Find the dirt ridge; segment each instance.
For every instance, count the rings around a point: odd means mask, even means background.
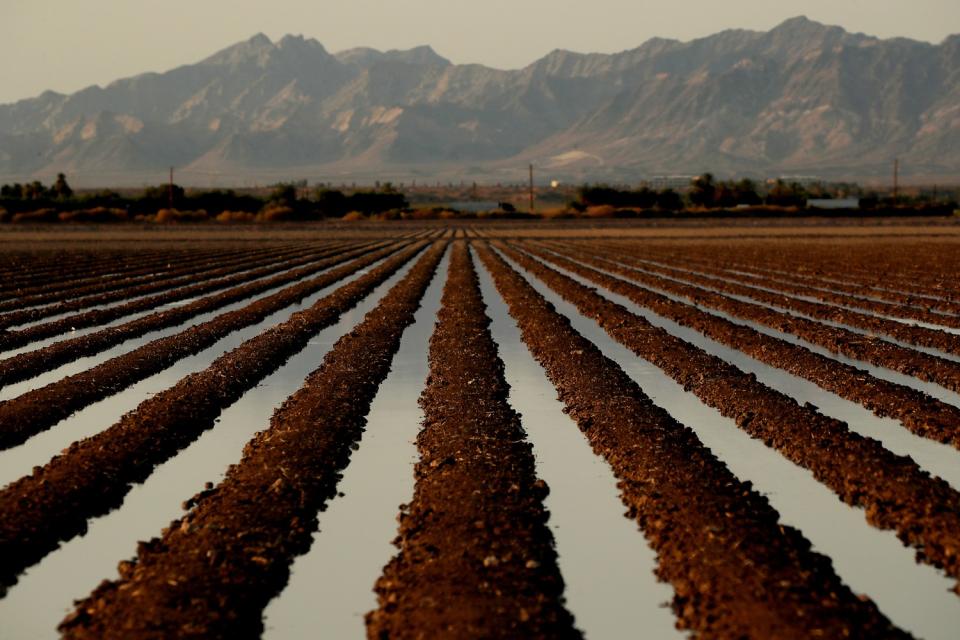
[[[477,276],[463,241],[454,244],[449,273],[429,350],[430,374],[419,401],[424,411],[424,425],[416,441],[421,460],[416,464],[414,497],[401,511],[397,555],[389,562],[376,586],[379,608],[367,615],[367,638],[393,640],[446,637],[477,638],[581,638],[563,601],[563,585],[542,500],[547,494],[546,484],[537,479],[533,455],[518,415],[508,404],[509,387],[489,327]]]
[[[446,248],[440,243],[428,250],[359,325],[339,339],[316,372],[274,413],[269,426],[246,445],[241,462],[231,466],[221,484],[198,495],[189,513],[166,528],[161,537],[139,545],[137,560],[120,564],[121,579],[102,583],[59,627],[66,638],[167,638],[171,637],[258,638],[262,630],[261,611],[286,582],[292,559],[309,549],[317,523],[317,514],[335,494],[341,471],[348,464],[352,448],[361,439],[369,407],[388,372],[404,331],[411,323]]]

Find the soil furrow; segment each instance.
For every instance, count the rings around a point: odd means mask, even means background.
[[[85,533],[88,518],[106,513],[120,505],[132,484],[144,481],[155,467],[194,441],[202,432],[213,427],[218,414],[300,350],[320,330],[333,323],[422,250],[426,244],[419,243],[400,252],[364,276],[337,289],[311,306],[216,359],[206,370],[189,375],[169,389],[146,400],[112,426],[94,436],[75,443],[44,466],[0,491],[0,506],[5,516],[0,526],[0,584],[14,584],[19,573],[55,549],[59,542]],[[257,499],[256,509],[265,508]]]
[[[542,364],[569,413],[588,439],[595,452],[607,460],[619,480],[622,499],[658,556],[658,577],[674,586],[673,609],[682,627],[708,638],[910,637],[890,624],[872,602],[855,596],[836,576],[828,558],[811,551],[810,544],[798,530],[778,524],[779,515],[749,483],[740,482],[698,439],[694,433],[651,402],[636,383],[586,339],[516,272],[485,247],[479,251],[534,357]]]
[[[196,283],[198,279],[211,280],[235,273],[286,260],[294,259],[307,254],[337,247],[332,244],[313,248],[302,248],[284,251],[265,251],[257,254],[226,260],[220,260],[199,266],[180,268],[148,283],[111,292],[76,298],[68,297],[54,304],[8,312],[0,315],[0,329],[41,320],[53,316],[107,304],[153,293],[161,292]],[[7,332],[0,334],[0,338],[7,338]]]
[[[278,273],[303,266],[338,253],[338,249],[312,250],[311,251],[277,260],[273,259],[250,262],[214,272],[211,280],[204,274],[196,274],[180,282],[181,286],[173,290],[108,308],[94,309],[18,330],[12,330],[0,333],[0,349],[6,350],[28,345],[32,342],[69,333],[73,330],[105,324],[126,316],[162,307],[168,303],[186,300],[229,288]]]
[[[960,408],[941,401],[914,389],[874,377],[865,371],[811,351],[801,346],[764,334],[749,327],[737,324],[651,291],[525,245],[531,253],[593,282],[663,316],[760,361],[806,379],[826,390],[862,405],[880,417],[894,417],[915,434],[960,448]],[[705,306],[771,326],[782,320],[777,312],[755,305],[750,305],[700,288],[646,275],[582,251],[557,247],[560,253],[593,267],[614,273],[623,278],[688,299],[694,304]]]
[[[670,265],[727,280],[743,285],[770,289],[776,293],[788,296],[802,296],[814,298],[825,304],[857,308],[848,310],[856,314],[863,310],[882,315],[917,321],[954,328],[960,328],[960,317],[931,312],[927,309],[909,306],[917,302],[905,303],[889,303],[833,292],[776,279],[742,273],[731,273],[719,267],[706,265],[702,262],[686,260],[670,260]]]
[[[429,352],[430,374],[420,402],[426,416],[416,443],[421,457],[415,469],[416,484],[412,501],[401,510],[398,554],[386,567],[376,586],[379,608],[367,615],[368,637],[396,639],[450,637],[493,638],[581,638],[564,604],[561,578],[543,504],[548,488],[536,475],[534,458],[517,414],[508,403],[509,388],[491,334],[475,271],[464,243],[456,243]]]
[[[298,302],[312,294],[378,261],[396,250],[396,244],[384,249],[367,253],[343,266],[282,290],[237,310],[222,314],[210,320],[170,336],[161,338],[79,373],[30,391],[0,404],[0,449],[7,449],[48,428],[85,406],[108,397],[133,384],[168,367],[183,358],[203,350],[231,332],[256,323],[273,313]],[[346,254],[330,261],[345,262],[350,257]],[[309,275],[321,267],[315,266],[300,276]],[[247,293],[238,297],[241,301],[251,294]]]
[[[739,427],[797,464],[810,470],[816,479],[835,492],[845,503],[863,508],[868,522],[878,528],[893,530],[903,543],[916,549],[917,559],[942,569],[954,579],[960,579],[960,494],[939,478],[933,478],[908,457],[894,455],[876,441],[851,431],[845,423],[820,414],[812,405],[799,405],[795,400],[760,383],[756,377],[677,338],[572,279],[515,250],[505,249],[509,256],[603,328],[614,339],[659,368],[693,394],[728,418],[734,419]]]
[[[269,599],[284,587],[292,560],[309,549],[317,524],[317,514],[335,494],[341,471],[348,464],[352,448],[361,438],[370,404],[387,374],[405,328],[410,325],[445,249],[439,244],[426,253],[411,270],[352,331],[341,338],[325,358],[322,366],[274,413],[268,429],[258,434],[245,448],[242,460],[230,468],[218,487],[200,493],[190,513],[163,531],[162,537],[140,545],[135,562],[120,564],[121,579],[100,585],[61,626],[64,636],[74,638],[163,638],[182,635],[231,638],[259,638],[262,630],[261,614]]]
[[[142,284],[154,278],[161,277],[176,271],[182,266],[193,266],[214,263],[225,256],[215,251],[214,255],[206,254],[184,257],[180,256],[158,261],[154,266],[141,267],[131,272],[119,272],[111,266],[104,266],[100,274],[91,276],[80,281],[62,286],[58,283],[43,285],[29,289],[22,289],[12,293],[12,299],[0,300],[0,311],[16,310],[24,307],[54,303],[68,297],[76,297],[112,291]],[[230,252],[227,256],[250,254],[249,249],[242,252]],[[107,279],[102,278],[104,273],[114,274]]]
[[[642,259],[630,257],[631,264],[649,271],[747,297],[757,301],[798,312],[813,318],[837,323],[864,330],[873,334],[886,335],[908,344],[936,349],[953,354],[960,354],[960,336],[940,330],[908,325],[904,323],[822,303],[812,302],[792,297],[787,294],[774,293],[734,282],[721,276],[695,273],[680,269],[653,264]]]
[[[698,246],[698,257],[715,262],[724,262],[738,265],[747,271],[764,270],[819,282],[825,277],[870,287],[891,287],[938,297],[956,303],[960,294],[955,282],[945,279],[941,274],[955,272],[960,265],[949,266],[936,258],[936,246],[929,243],[922,245],[909,245],[882,243],[872,250],[842,245],[831,245],[826,250],[808,245],[802,245],[800,257],[792,254],[789,247],[779,245],[773,250],[764,246]],[[905,266],[917,260],[919,255],[923,257],[920,269],[909,269]],[[671,259],[685,259],[685,255],[671,251]],[[839,261],[837,255],[844,256]]]
[[[952,391],[960,393],[960,363],[896,344],[876,336],[862,334],[752,303],[744,303],[734,308],[738,316],[763,324],[779,331],[796,335],[809,342],[841,355],[895,371],[928,382],[932,382]],[[719,293],[746,296],[739,288],[726,286],[723,282],[712,279],[678,275],[669,275],[685,284],[696,285]],[[613,256],[616,261],[645,270],[647,266],[626,255],[618,254]],[[754,307],[762,307],[763,311],[755,314],[747,315]],[[610,256],[609,250],[605,255]]]
[[[16,383],[89,355],[93,355],[131,339],[162,329],[176,326],[192,318],[245,299],[249,297],[309,276],[317,271],[340,264],[367,252],[369,248],[350,248],[342,252],[335,252],[333,256],[316,260],[302,267],[257,281],[239,285],[220,293],[205,297],[190,303],[144,316],[122,324],[74,338],[59,341],[42,348],[17,354],[0,361],[0,386]],[[2,416],[4,403],[0,403],[0,416]]]
[[[944,300],[935,299],[921,295],[892,290],[888,288],[878,289],[857,282],[855,278],[849,278],[843,281],[833,278],[804,276],[799,274],[789,274],[776,270],[764,269],[755,265],[686,258],[681,261],[674,257],[669,260],[671,264],[680,264],[691,269],[705,268],[721,273],[723,277],[735,279],[742,275],[757,279],[758,282],[766,280],[772,283],[765,286],[776,288],[781,283],[803,290],[811,288],[816,292],[805,293],[801,295],[818,295],[825,293],[818,289],[826,289],[828,293],[838,293],[850,295],[854,301],[850,303],[856,305],[865,297],[882,299],[888,304],[895,303],[884,312],[894,315],[893,311],[902,311],[902,304],[928,311],[939,311],[946,314],[960,315],[960,304]],[[929,314],[934,318],[940,319],[941,315]]]
[[[84,255],[74,251],[64,251],[27,261],[3,274],[4,282],[0,289],[0,299],[5,300],[10,297],[20,296],[72,286],[82,280],[85,284],[93,281],[106,270],[115,273],[125,274],[146,268],[162,267],[168,263],[194,259],[203,259],[204,255],[196,250],[182,250],[178,251],[162,250],[143,253],[136,251],[113,250]]]

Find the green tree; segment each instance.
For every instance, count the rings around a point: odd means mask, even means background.
[[[46,189],[40,181],[34,181],[24,186],[24,192],[23,197],[26,199],[35,200],[44,198],[47,193]]]
[[[715,183],[714,176],[710,173],[706,173],[692,180],[692,189],[689,195],[690,200],[693,205],[708,208],[714,206],[715,197],[717,188]]]
[[[23,186],[19,183],[15,183],[12,185],[3,185],[0,189],[0,197],[19,200],[23,198]]]
[[[52,190],[56,197],[60,199],[68,199],[73,195],[73,191],[67,182],[65,174],[61,173],[58,173],[56,182],[53,184]]]
[[[788,207],[806,207],[807,193],[803,186],[795,182],[789,184],[785,183],[782,179],[778,179],[774,185],[769,191],[766,198],[766,204],[770,205]]]
[[[280,183],[275,185],[270,195],[269,202],[292,206],[298,201],[297,191],[297,187],[291,183]]]
[[[349,212],[347,198],[342,191],[322,188],[315,191],[314,200],[318,211],[322,217],[340,217]]]
[[[683,200],[679,193],[670,188],[658,192],[657,197],[657,208],[662,210],[671,211],[678,211],[683,209]]]

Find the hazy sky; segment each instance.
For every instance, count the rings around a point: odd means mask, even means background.
[[[902,36],[939,43],[948,34],[960,31],[960,0],[809,0],[805,2],[774,0],[471,0],[235,0],[0,0],[0,104],[36,95],[46,89],[68,92],[146,71],[161,71],[196,61],[224,47],[262,31],[275,40],[290,32],[316,38],[332,51],[363,45],[380,49],[399,48],[428,44],[455,63],[475,62],[501,68],[520,68],[557,47],[584,52],[613,52],[635,47],[654,35],[685,40],[736,27],[765,30],[796,14],[880,37]]]

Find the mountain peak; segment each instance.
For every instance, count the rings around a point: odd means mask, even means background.
[[[386,55],[412,64],[425,64],[446,66],[452,64],[449,60],[441,56],[429,45],[421,45],[404,51],[398,50],[394,50],[388,51]]]
[[[267,35],[258,33],[248,39],[221,50],[204,60],[200,64],[215,65],[228,65],[232,66],[246,62],[254,61],[260,65],[264,64],[270,53],[274,51],[276,47]]]
[[[416,65],[439,66],[448,66],[452,64],[449,60],[441,56],[429,45],[422,45],[406,50],[394,49],[384,52],[368,47],[357,47],[339,52],[334,56],[343,63],[365,68],[381,62],[399,62]]]
[[[312,38],[306,38],[302,35],[298,35],[288,34],[279,40],[276,45],[279,49],[300,50],[313,50],[326,51],[322,43]]]
[[[272,42],[268,36],[261,32],[259,32],[253,36],[246,41],[246,44],[258,47],[272,46]]]
[[[821,23],[811,20],[805,15],[800,15],[784,20],[777,28],[795,28],[802,27],[804,28],[815,25],[824,26]]]
[[[631,180],[647,174],[690,173],[709,168],[720,174],[856,176],[885,175],[889,157],[902,157],[910,173],[945,176],[960,172],[960,127],[954,118],[960,87],[960,36],[947,37],[941,45],[907,46],[903,41],[873,38],[801,17],[792,18],[767,32],[729,30],[687,42],[657,39],[621,53],[578,53],[558,48],[526,68],[502,71],[477,65],[453,66],[429,46],[381,51],[364,47],[330,55],[316,39],[291,34],[273,41],[260,32],[198,63],[117,81],[104,90],[94,86],[65,97],[52,93],[0,108],[0,176],[18,181],[65,168],[94,176],[129,168],[128,182],[140,183],[146,170],[159,172],[172,165],[207,171],[226,167],[235,175],[323,175],[395,171],[449,176],[468,165],[498,180],[528,162],[540,163],[567,180]]]
[[[841,27],[833,26],[829,26],[813,20],[801,15],[786,20],[775,27],[770,32],[771,35],[783,35],[793,37],[802,37],[815,35],[833,31],[846,32]]]

